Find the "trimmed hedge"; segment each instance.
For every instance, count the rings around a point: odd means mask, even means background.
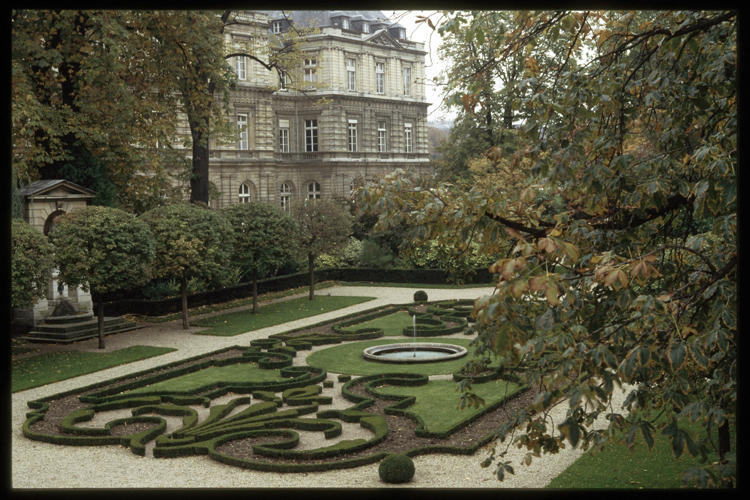
[[[386,269],[364,268],[317,269],[315,273],[316,282],[332,281],[355,282],[444,284],[448,285],[449,274],[443,270],[428,269]],[[128,314],[136,314],[146,316],[160,316],[181,311],[181,296],[157,301],[151,301],[144,298],[140,289],[124,292],[104,294],[105,307],[109,315],[118,316]],[[222,303],[234,300],[252,297],[252,283],[241,283],[233,286],[192,294],[188,298],[189,307],[195,307]],[[258,294],[264,294],[309,286],[309,274],[304,272],[294,274],[258,280]],[[465,281],[469,284],[492,284],[492,274],[485,268],[477,268],[474,275]]]
[[[414,461],[409,456],[402,454],[392,454],[383,459],[379,466],[378,472],[381,480],[386,483],[393,483],[397,484],[409,482],[413,478],[415,471]]]

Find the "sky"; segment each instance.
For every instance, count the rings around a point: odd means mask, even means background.
[[[383,11],[391,20],[395,20],[405,27],[408,39],[424,43],[425,49],[428,53],[425,57],[426,91],[427,101],[431,103],[428,112],[428,121],[437,121],[443,119],[453,119],[455,112],[448,113],[445,109],[440,107],[443,92],[433,82],[433,78],[439,75],[440,71],[444,70],[446,66],[437,56],[437,50],[442,40],[439,34],[431,29],[426,23],[414,24],[418,16],[427,16],[437,11]],[[437,14],[433,16],[433,22],[437,22],[438,16]]]

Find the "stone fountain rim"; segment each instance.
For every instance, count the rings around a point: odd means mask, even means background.
[[[411,343],[402,343],[382,344],[364,349],[362,355],[365,359],[378,362],[387,363],[413,364],[417,363],[438,362],[447,361],[460,358],[464,356],[468,353],[467,349],[460,345],[445,343],[421,342],[413,342]],[[396,348],[400,349],[421,348],[429,347],[430,350],[443,349],[454,351],[453,354],[449,354],[445,356],[436,358],[417,358],[413,359],[407,358],[383,358],[376,355],[377,351],[387,350]]]

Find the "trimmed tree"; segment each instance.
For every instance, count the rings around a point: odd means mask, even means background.
[[[12,219],[11,271],[11,305],[12,309],[27,306],[46,296],[47,287],[51,278],[54,266],[54,250],[47,237],[23,220]]]
[[[141,215],[142,220],[147,223],[154,235],[156,256],[154,262],[154,271],[155,277],[173,278],[179,282],[182,302],[183,329],[189,329],[187,294],[187,284],[190,279],[195,278],[219,283],[229,274],[234,238],[232,227],[222,214],[202,206],[182,203],[153,209]]]
[[[151,263],[154,257],[153,236],[147,225],[131,214],[115,208],[96,206],[88,206],[57,217],[49,238],[54,245],[61,281],[69,286],[79,286],[90,291],[96,304],[99,330],[99,349],[105,348],[103,321],[104,315],[102,294],[141,285],[151,278]]]
[[[314,301],[314,262],[316,257],[321,254],[334,252],[346,246],[353,231],[354,218],[346,207],[331,200],[298,200],[291,204],[291,213],[298,225],[297,239],[300,253],[307,257],[310,282],[309,298]]]
[[[231,205],[221,210],[233,228],[235,236],[233,262],[239,265],[243,273],[251,276],[253,285],[253,313],[258,314],[257,287],[258,276],[266,275],[275,271],[295,255],[297,245],[295,237],[297,228],[294,219],[280,207],[264,202],[253,202]]]

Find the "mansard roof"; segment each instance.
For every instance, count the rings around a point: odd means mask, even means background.
[[[398,23],[395,23],[389,20],[387,16],[381,11],[374,11],[370,10],[366,11],[343,10],[335,11],[296,11],[267,11],[269,20],[275,20],[284,19],[284,14],[289,19],[299,26],[306,27],[329,27],[334,25],[332,18],[344,16],[356,21],[367,21],[373,23],[379,22],[388,25],[388,27],[404,27]]]

